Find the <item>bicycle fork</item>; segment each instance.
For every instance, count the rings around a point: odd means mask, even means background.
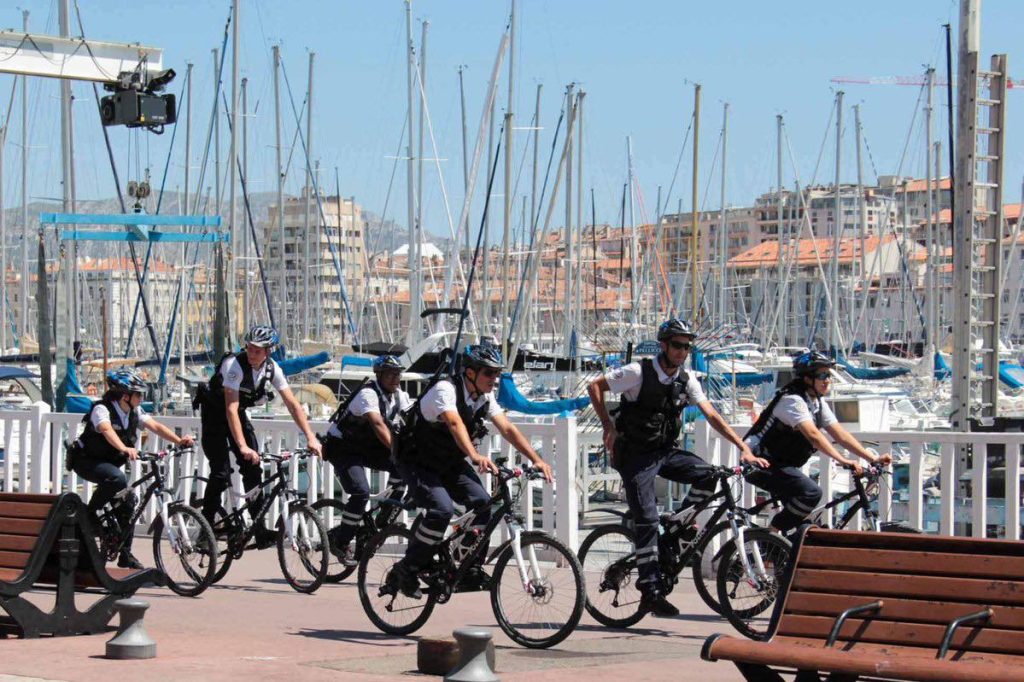
[[[747,580],[754,587],[759,590],[763,589],[769,581],[768,573],[764,565],[763,559],[757,543],[754,543],[752,554],[755,561],[751,562],[746,548],[745,533],[747,526],[737,522],[735,515],[730,514],[729,519],[736,541],[737,552]]]
[[[507,519],[506,524],[512,537],[510,543],[524,591],[531,595],[536,594],[536,588],[541,580],[541,576],[535,549],[532,545],[528,549],[529,560],[528,564],[523,552],[521,543],[522,529],[516,521]]]

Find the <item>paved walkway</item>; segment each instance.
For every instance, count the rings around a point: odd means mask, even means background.
[[[233,565],[224,582],[196,599],[181,598],[165,590],[145,590],[138,595],[152,604],[146,618],[147,629],[158,644],[158,658],[147,661],[110,661],[103,658],[105,642],[113,633],[83,637],[24,640],[0,640],[0,681],[36,679],[110,682],[119,679],[180,680],[314,681],[407,679],[411,676],[434,679],[415,672],[416,638],[393,638],[375,630],[364,614],[353,582],[324,586],[311,597],[293,592],[281,578],[274,550],[250,552]],[[608,630],[586,615],[575,633],[557,648],[533,652],[512,644],[497,628],[486,593],[457,595],[447,604],[439,607],[417,635],[448,636],[455,627],[477,625],[493,628],[497,647],[497,672],[503,681],[592,680],[599,673],[604,679],[663,680],[699,679],[703,682],[740,679],[730,663],[707,663],[700,660],[699,649],[707,634],[730,631],[729,625],[709,611],[686,581],[671,596],[684,615],[674,619],[646,619],[626,632]],[[139,550],[146,541],[140,537]]]

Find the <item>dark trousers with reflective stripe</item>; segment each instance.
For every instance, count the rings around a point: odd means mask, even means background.
[[[217,512],[222,507],[222,495],[230,486],[232,469],[229,459],[229,453],[234,453],[235,462],[241,473],[244,487],[246,492],[262,484],[263,470],[261,464],[248,462],[239,454],[240,450],[231,435],[224,416],[223,423],[214,418],[204,419],[202,423],[201,445],[211,468],[203,499],[202,512],[212,526]],[[239,410],[243,436],[248,446],[259,453],[259,445],[252,422]],[[250,509],[254,510],[258,508],[260,498],[256,497]]]
[[[708,498],[714,493],[716,481],[709,466],[697,455],[679,448],[669,447],[646,453],[631,452],[620,457],[618,470],[622,477],[626,498],[634,523],[636,538],[635,542],[638,570],[637,586],[643,593],[658,592],[663,588],[658,567],[658,546],[659,516],[656,504],[655,483],[659,475],[671,481],[691,484],[690,490],[683,504],[696,504]]]
[[[368,458],[358,453],[349,451],[344,447],[341,439],[328,435],[324,441],[323,450],[324,458],[333,465],[335,473],[348,496],[339,526],[333,530],[332,540],[336,546],[344,547],[352,540],[369,500],[370,491],[366,468],[387,472],[392,476],[391,485],[402,486],[402,480],[397,468],[390,459]]]
[[[773,517],[771,525],[780,531],[786,532],[796,527],[815,509],[822,497],[822,490],[799,467],[789,466],[782,466],[772,463],[770,468],[752,472],[746,477],[749,482],[779,498],[782,503],[782,510]]]
[[[422,511],[412,528],[413,534],[404,561],[409,569],[417,571],[430,562],[439,543],[443,540],[448,524],[455,512],[454,502],[476,512],[472,527],[483,532],[484,527],[491,519],[490,496],[484,488],[475,471],[468,461],[463,460],[442,472],[417,464],[401,462],[402,477],[409,483],[416,504]]]

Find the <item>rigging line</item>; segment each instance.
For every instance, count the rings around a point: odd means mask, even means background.
[[[811,179],[811,187],[815,183],[828,139],[831,132],[833,120],[836,112],[836,106],[831,106],[829,112],[829,117],[826,126],[825,132],[823,136],[817,159]],[[795,168],[795,159],[790,149],[790,156]]]

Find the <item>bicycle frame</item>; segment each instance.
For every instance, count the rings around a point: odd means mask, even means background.
[[[164,530],[172,547],[178,551],[182,537],[187,542],[192,541],[185,529],[175,529],[169,511],[169,507],[172,501],[168,492],[165,487],[160,460],[151,458],[146,461],[149,465],[149,471],[125,489],[123,496],[148,482],[152,481],[142,494],[125,529],[122,529],[122,535],[115,549],[120,552],[127,544],[151,499],[156,496],[160,505],[160,510],[149,527],[151,531],[158,517],[165,519]]]

